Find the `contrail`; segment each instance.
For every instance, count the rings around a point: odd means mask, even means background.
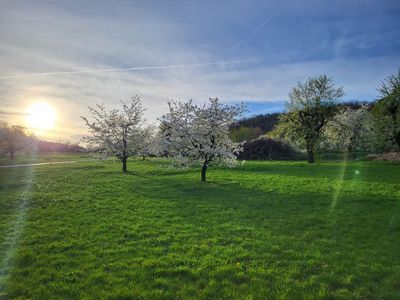
[[[10,75],[0,76],[0,79],[5,79],[20,78],[31,77],[50,76],[57,75],[80,74],[95,73],[110,72],[133,71],[143,70],[164,69],[170,69],[192,67],[197,67],[217,65],[241,64],[246,63],[251,63],[261,61],[258,59],[254,59],[250,60],[226,61],[217,62],[213,62],[190,64],[167,65],[161,66],[145,66],[141,67],[119,68],[100,69],[88,70],[64,71],[56,72],[52,72],[34,73],[26,74]]]
[[[266,19],[259,25],[254,28],[250,33],[250,35],[254,34],[255,33],[263,27],[278,15],[279,15],[279,13],[269,17]],[[243,41],[240,41],[234,45],[228,52],[231,53],[243,43]]]
[[[252,32],[251,32],[252,34],[256,32],[268,23],[278,15],[279,14],[276,14],[266,19],[265,21],[255,28],[254,28]]]

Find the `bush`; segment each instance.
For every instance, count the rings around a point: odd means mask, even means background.
[[[296,151],[289,145],[280,141],[277,141],[270,138],[260,138],[245,143],[243,147],[244,149],[238,156],[239,159],[250,160],[291,160],[302,159],[304,155]]]

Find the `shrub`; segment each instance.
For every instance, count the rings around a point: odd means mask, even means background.
[[[239,159],[252,160],[293,160],[302,158],[302,154],[293,149],[291,146],[283,142],[274,140],[270,138],[261,138],[246,142],[243,146],[244,151],[240,153],[238,157]]]

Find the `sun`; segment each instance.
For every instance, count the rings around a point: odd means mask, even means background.
[[[35,103],[31,105],[28,109],[26,118],[27,122],[31,128],[41,130],[45,130],[53,128],[56,120],[56,115],[55,111],[51,106],[46,103]]]

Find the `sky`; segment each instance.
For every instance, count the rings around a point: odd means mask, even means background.
[[[38,133],[48,140],[78,141],[87,131],[80,116],[89,116],[88,107],[102,102],[109,108],[117,107],[120,100],[129,100],[132,95],[139,95],[146,110],[145,116],[151,122],[157,123],[157,118],[166,112],[168,99],[185,100],[191,99],[202,104],[210,97],[217,97],[226,104],[246,102],[250,114],[282,111],[291,87],[311,76],[326,74],[332,77],[337,86],[343,86],[345,93],[343,100],[375,100],[378,96],[376,89],[384,78],[396,72],[400,65],[400,0],[331,1],[319,0],[289,1],[285,0],[275,1],[207,1],[141,1],[137,0],[125,1],[11,1],[0,0],[0,119],[26,126],[26,113],[29,106],[37,102],[45,102],[53,107],[57,115],[55,127]]]

